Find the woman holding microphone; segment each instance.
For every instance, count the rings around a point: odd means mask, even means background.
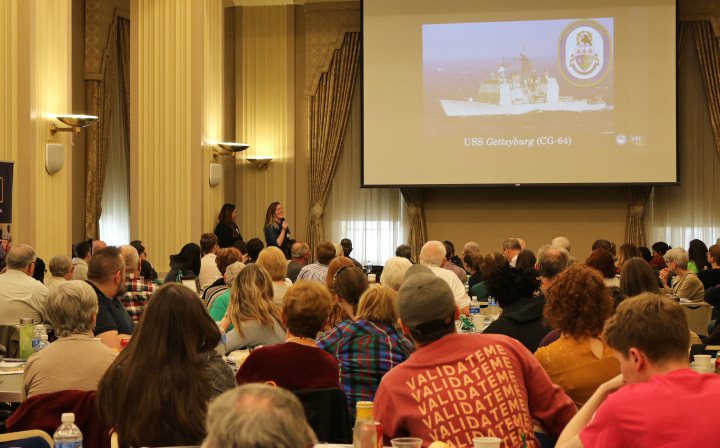
[[[291,233],[287,222],[285,219],[285,214],[282,205],[278,202],[272,202],[269,206],[266,213],[264,228],[264,233],[267,247],[275,246],[280,248],[285,252],[285,248],[290,240],[289,237],[290,233]]]

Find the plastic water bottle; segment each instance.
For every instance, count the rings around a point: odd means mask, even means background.
[[[53,436],[54,448],[82,448],[83,444],[83,439],[82,434],[78,427],[74,424],[75,418],[74,413],[62,413],[62,424],[56,431]]]
[[[490,315],[493,321],[499,317],[500,311],[499,307],[497,303],[497,300],[492,297],[488,297],[488,315]]]
[[[35,326],[34,335],[32,341],[32,348],[35,353],[40,350],[39,346],[40,346],[42,339],[42,335],[46,336],[47,341],[47,333],[44,324],[38,324]]]
[[[360,401],[356,403],[356,419],[353,432],[353,448],[376,448],[378,444],[377,434],[374,419],[374,406],[372,401]]]
[[[34,351],[37,352],[45,348],[49,345],[48,339],[48,335],[43,335],[42,334],[40,343],[37,346],[33,347]]]
[[[471,299],[469,307],[470,317],[474,316],[472,315],[480,314],[481,312],[480,304],[477,296],[473,296]]]

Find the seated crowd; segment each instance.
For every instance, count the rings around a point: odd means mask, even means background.
[[[485,255],[474,241],[467,242],[458,256],[452,242],[428,241],[414,259],[410,246],[400,245],[376,277],[351,257],[352,241],[318,243],[313,254],[308,243],[291,240],[281,204],[273,203],[266,218],[265,244],[257,237],[245,243],[236,226],[234,206],[224,207],[216,233],[206,233],[171,257],[162,284],[140,240],[118,248],[93,240],[77,243],[73,260],[62,253],[51,258],[43,285],[34,275],[39,260],[32,247],[22,244],[4,248],[5,273],[0,274],[0,324],[16,324],[20,318],[31,318],[52,328],[56,340],[30,357],[25,367],[23,400],[64,391],[95,391],[99,422],[117,431],[120,447],[202,445],[209,448],[236,446],[306,448],[319,441],[298,398],[305,391],[332,389],[344,395],[349,428],[359,402],[374,401],[374,419],[381,423],[386,445],[395,437],[419,437],[425,447],[437,440],[454,447],[472,447],[474,437],[499,437],[505,447],[595,447],[714,446],[714,423],[720,423],[714,404],[720,397],[720,376],[691,371],[688,356],[693,344],[720,342],[719,312],[706,330],[691,332],[681,302],[720,304],[720,245],[693,240],[687,250],[658,242],[647,248],[596,240],[587,256],[572,256],[570,240],[559,236],[533,253],[521,238],[509,238]],[[484,328],[466,329],[473,298],[484,304],[493,298],[501,310],[499,316],[486,315]]]

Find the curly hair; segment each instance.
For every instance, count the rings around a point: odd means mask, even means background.
[[[536,271],[528,269],[518,268],[511,267],[509,264],[504,264],[490,271],[488,276],[484,281],[489,295],[496,298],[500,307],[504,309],[522,300],[531,298],[541,284]]]
[[[604,249],[594,249],[585,262],[586,265],[599,271],[604,278],[615,278],[617,271],[612,254],[608,251]]]
[[[553,328],[560,330],[567,336],[578,339],[586,337],[598,337],[602,332],[606,320],[613,313],[614,301],[598,271],[590,267],[575,263],[559,274],[547,293],[544,315]]]

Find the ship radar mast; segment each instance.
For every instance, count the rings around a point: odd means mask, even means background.
[[[519,59],[514,57],[514,60],[518,60],[522,61],[522,71],[521,75],[522,77],[521,81],[524,83],[527,79],[530,79],[533,71],[533,65],[532,61],[526,55],[526,42],[523,42],[523,48]]]

